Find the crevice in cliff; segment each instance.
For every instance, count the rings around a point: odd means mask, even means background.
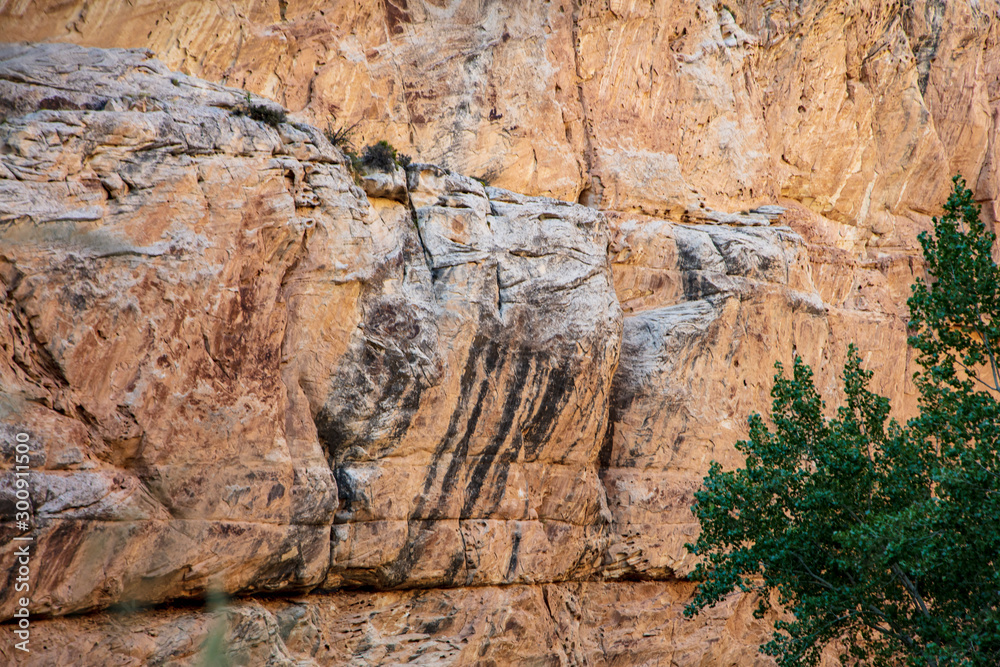
[[[406,204],[409,211],[410,221],[414,228],[417,240],[421,247],[421,250],[425,265],[430,275],[432,282],[436,280],[436,272],[433,265],[433,259],[429,249],[424,239],[418,220],[418,216],[408,189],[406,195]]]
[[[580,580],[555,580],[528,583],[524,582],[405,588],[374,590],[352,588],[324,589],[321,582],[313,585],[305,585],[278,591],[259,591],[247,593],[223,593],[222,598],[228,606],[262,602],[282,602],[297,606],[302,605],[305,599],[315,599],[317,602],[343,594],[367,593],[373,595],[385,594],[390,596],[408,592],[423,595],[422,591],[477,591],[493,589],[542,589],[544,607],[555,628],[559,626],[548,589],[555,586],[571,586],[585,582]],[[32,613],[32,618],[42,623],[62,619],[95,619],[102,616],[129,615],[143,615],[155,612],[166,613],[218,613],[212,606],[218,602],[213,597],[219,594],[206,592],[201,594],[157,603],[146,603],[135,600],[61,614],[55,614],[44,612]],[[587,583],[618,587],[647,585],[651,582],[607,580],[597,578],[586,581]],[[688,581],[684,578],[658,582],[666,586]],[[9,627],[18,620],[11,619],[0,622],[0,628]]]
[[[284,271],[279,283],[279,292],[284,294],[287,287],[290,276],[295,272],[301,260],[308,252],[308,239],[311,227],[303,231],[301,239],[299,243],[299,247],[295,253],[292,260]],[[284,338],[281,345],[284,345]]]
[[[596,154],[593,145],[593,131],[592,122],[589,116],[583,82],[583,75],[580,60],[580,43],[579,22],[582,5],[582,0],[573,0],[572,31],[574,67],[576,78],[577,99],[580,109],[584,146],[583,159],[585,170],[585,185],[578,196],[578,203],[591,208],[599,208],[603,198],[603,185],[599,176],[594,174],[596,158]]]
[[[542,595],[545,608],[547,613],[555,628],[559,628],[559,623],[553,611],[549,597],[548,587],[545,585],[542,586]]]
[[[0,74],[0,81],[7,81],[16,84],[24,84],[65,92],[78,93],[83,92],[78,87],[66,86],[61,86],[54,82],[49,82],[37,80],[20,73],[8,71]]]
[[[207,336],[203,331],[202,334],[202,341],[206,353],[213,363],[220,371],[225,378],[231,382],[235,380],[234,376],[229,371],[221,360],[212,352],[212,348]]]
[[[503,316],[503,290],[500,273],[500,265],[498,261],[495,265],[495,271],[497,294],[497,312],[500,319],[502,320]]]
[[[237,43],[232,56],[229,66],[220,78],[221,82],[228,84],[231,74],[236,71],[236,66],[239,61],[245,39],[244,34],[244,26],[243,21],[240,21]],[[221,15],[225,12],[219,4],[218,0],[215,1]]]
[[[928,0],[924,8],[923,18],[926,23],[927,32],[923,34],[917,34],[916,9],[912,2],[907,2],[904,10],[903,29],[909,39],[912,52],[916,61],[918,76],[918,86],[922,96],[926,94],[931,67],[936,56],[940,41],[940,35],[947,6],[946,0]]]
[[[392,40],[392,30],[389,25],[390,11],[390,7],[385,0],[381,0],[381,4],[383,15],[383,23],[388,51],[400,88],[400,96],[403,103],[403,107],[406,112],[406,120],[409,133],[409,142],[412,150],[415,149],[416,133],[412,119],[413,115],[409,102],[409,98],[407,93],[407,89],[402,70],[396,57],[395,49]],[[400,23],[397,16],[397,22],[396,26],[398,29]],[[394,7],[392,9],[396,9],[395,15],[399,14],[399,10]]]

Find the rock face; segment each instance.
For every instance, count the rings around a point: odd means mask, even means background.
[[[48,39],[151,50],[102,50],[50,44],[0,47],[0,453],[11,461],[15,433],[29,432],[34,450],[33,664],[200,664],[222,650],[233,664],[289,665],[439,663],[766,665],[755,649],[768,628],[739,596],[690,622],[679,615],[690,593],[691,498],[713,459],[734,467],[747,413],[768,410],[773,361],[803,356],[832,408],[847,343],[854,341],[900,417],[915,407],[905,325],[909,284],[921,271],[915,237],[945,197],[951,172],[962,173],[996,221],[999,21],[996,2],[915,1],[901,7],[849,2],[366,2],[193,3],[128,10],[111,1],[35,2],[0,3],[0,39]],[[344,155],[307,122],[358,127],[357,144],[384,138],[428,164],[352,174]],[[0,523],[0,566],[13,572],[15,525]],[[281,123],[276,103],[192,76],[238,85],[280,101],[294,113]],[[11,577],[0,586],[0,618],[10,619],[16,600]],[[12,517],[13,476],[0,476],[0,509]],[[233,598],[220,610],[201,607],[213,591]],[[11,642],[0,644],[0,657],[18,661]]]
[[[708,2],[704,0],[471,2],[467,0],[284,0],[273,4],[231,0],[217,4],[145,1],[140,11],[115,0],[31,0],[0,5],[0,39],[59,40],[105,47],[149,47],[173,69],[246,88],[276,100],[320,127],[359,124],[361,141],[387,139],[407,152],[516,191],[600,204],[602,208],[674,217],[706,207],[732,211],[779,196],[791,198],[834,221],[859,228],[867,243],[891,249],[912,242],[913,228],[947,192],[949,175],[959,171],[988,205],[994,220],[1000,177],[996,157],[1000,62],[995,56],[1000,32],[997,0],[910,0],[901,4],[837,0]]]
[[[760,623],[752,618],[753,605],[745,600],[728,602],[693,621],[679,621],[681,609],[693,590],[692,584],[664,585],[658,582],[632,583],[569,583],[386,592],[377,594],[354,592],[276,600],[236,601],[219,611],[150,610],[142,614],[106,613],[45,621],[38,630],[46,645],[28,663],[55,667],[78,663],[82,653],[92,665],[203,665],[224,654],[230,664],[293,667],[388,664],[623,664],[768,665],[774,663],[758,655],[755,643],[765,639]],[[13,659],[7,646],[0,655]]]
[[[157,602],[220,588],[232,593],[351,586],[378,588],[558,581],[598,567],[608,513],[597,471],[598,450],[607,426],[609,390],[620,346],[622,318],[612,285],[605,218],[587,207],[515,195],[426,164],[409,167],[407,203],[365,197],[322,134],[307,126],[268,126],[233,112],[241,102],[235,92],[173,74],[143,53],[13,46],[3,52],[4,95],[20,106],[4,125],[3,255],[7,420],[27,427],[37,445],[38,557],[64,566],[39,583],[37,612],[70,613],[127,601]]]
[[[790,350],[816,368],[816,384],[833,402],[849,342],[854,342],[870,368],[876,370],[875,384],[903,417],[914,407],[914,391],[909,379],[914,370],[906,357],[905,298],[914,275],[912,258],[897,255],[875,262],[852,259],[848,253],[815,246],[788,227],[681,225],[655,221],[624,220],[617,223],[612,259],[619,296],[627,312],[620,361],[612,389],[611,428],[601,453],[601,470],[622,551],[639,561],[637,575],[688,574],[694,564],[682,545],[693,540],[698,530],[689,508],[712,459],[732,469],[742,462],[732,444],[747,436],[745,417],[754,411],[768,413],[774,360],[787,362]],[[788,211],[790,222],[802,211]]]

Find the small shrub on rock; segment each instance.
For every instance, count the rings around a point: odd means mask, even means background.
[[[245,102],[232,110],[232,114],[238,116],[247,116],[253,120],[267,124],[275,128],[286,121],[286,111],[281,108],[277,108],[263,104],[258,104],[251,101],[250,94],[247,93]]]
[[[352,143],[354,133],[357,127],[358,123],[349,126],[336,128],[329,122],[324,133],[329,142],[334,146],[346,152],[353,152],[353,147]]]
[[[264,123],[276,128],[282,123],[286,122],[286,114],[285,110],[258,104],[253,104],[248,108],[247,115],[253,120]]]
[[[361,158],[363,166],[367,168],[390,173],[397,164],[397,154],[394,148],[386,140],[382,140],[375,144],[366,146],[362,154]]]

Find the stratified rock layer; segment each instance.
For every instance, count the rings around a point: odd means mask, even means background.
[[[767,626],[751,618],[752,601],[737,598],[693,621],[681,620],[692,562],[682,546],[695,535],[690,498],[713,459],[734,467],[747,413],[767,410],[774,361],[804,356],[831,408],[846,346],[854,341],[900,417],[915,406],[905,326],[907,286],[921,270],[915,238],[945,197],[951,173],[962,173],[996,220],[999,31],[996,2],[923,2],[873,7],[857,2],[609,3],[328,2],[125,7],[115,0],[39,1],[0,5],[0,39],[46,39],[153,49],[146,52],[10,45],[0,52],[0,315],[0,442],[8,459],[16,430],[31,432],[38,541],[33,600],[35,664],[198,664],[220,649],[236,664],[490,663],[770,665],[755,652]],[[272,102],[174,72],[167,67],[263,93],[319,127],[357,125],[356,144],[384,138],[429,164],[351,174],[344,156],[308,124],[256,122],[243,111]],[[223,611],[204,611],[199,601],[212,590],[238,597]],[[11,566],[13,525],[4,524],[0,563]],[[0,595],[4,618],[13,611],[12,579]],[[0,480],[0,505],[10,506],[10,476]],[[456,170],[535,197],[486,186]]]
[[[93,665],[104,650],[123,654],[122,664],[158,662],[164,651],[191,662],[217,625],[232,660],[392,662],[424,657],[452,661],[538,659],[593,663],[646,655],[685,664],[747,664],[763,631],[741,599],[691,625],[678,617],[692,586],[676,580],[691,568],[682,546],[694,533],[689,503],[711,457],[733,465],[742,413],[765,406],[769,371],[753,370],[754,360],[790,346],[825,368],[818,377],[832,387],[831,339],[847,327],[868,352],[905,333],[886,282],[875,281],[873,314],[836,291],[821,293],[806,238],[780,222],[791,214],[776,206],[726,218],[730,225],[688,224],[617,214],[500,190],[429,164],[351,175],[342,154],[315,128],[288,122],[260,123],[247,112],[270,103],[169,71],[146,52],[43,46],[7,46],[0,54],[0,86],[12,105],[0,129],[2,143],[3,414],[6,456],[18,430],[31,434],[36,531],[32,612],[54,616],[225,595],[314,593],[295,602],[237,602],[226,612],[164,609],[128,618],[129,632],[116,635],[121,612],[41,622],[54,647],[94,643]],[[361,634],[343,607],[372,607]],[[32,660],[58,665],[63,655],[43,647]],[[8,619],[16,598],[9,580],[1,600]],[[3,564],[12,567],[15,543],[5,538]],[[10,474],[2,482],[7,506],[13,503]],[[865,270],[841,258],[853,281]]]
[[[429,165],[410,166],[407,202],[366,198],[321,133],[303,125],[266,126],[239,112],[237,93],[171,73],[141,53],[42,47],[9,47],[2,55],[5,95],[20,106],[4,125],[3,273],[5,290],[7,422],[27,428],[35,444],[39,561],[62,564],[36,583],[37,612],[68,613],[128,601],[151,603],[203,593],[214,586],[231,593],[350,586],[382,588],[558,581],[598,568],[609,516],[596,467],[623,321],[611,282],[605,219],[592,209],[500,191]]]
[[[700,0],[471,2],[467,0],[294,0],[268,3],[232,0],[209,4],[143,0],[137,8],[120,0],[31,0],[0,6],[0,39],[59,40],[104,47],[149,47],[172,68],[267,95],[320,126],[357,127],[359,142],[385,138],[407,152],[516,191],[594,203],[608,209],[677,217],[708,207],[732,212],[777,196],[792,198],[830,219],[856,227],[867,243],[887,248],[913,245],[913,227],[946,196],[952,172],[962,173],[996,220],[994,203],[1000,190],[997,115],[1000,111],[1000,24],[997,0],[914,0],[903,3],[735,0],[724,4]]]
[[[680,620],[680,613],[693,588],[692,584],[637,583],[572,583],[369,593],[353,592],[279,600],[235,601],[219,611],[156,609],[137,615],[125,612],[52,619],[39,625],[38,653],[27,662],[48,667],[80,664],[82,654],[91,665],[190,665],[218,664],[223,656],[236,665],[286,667],[316,667],[330,665],[414,664],[541,665],[574,664],[649,664],[761,666],[773,663],[757,653],[756,643],[765,639],[760,622],[752,618],[753,604],[733,599],[692,621]],[[9,646],[0,646],[1,657],[13,658]]]

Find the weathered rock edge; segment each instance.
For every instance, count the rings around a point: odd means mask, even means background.
[[[394,606],[427,605],[426,641],[476,646],[445,657],[457,662],[530,656],[541,645],[561,662],[611,660],[607,647],[687,663],[753,660],[761,630],[738,598],[704,621],[679,625],[690,560],[682,547],[695,533],[689,502],[712,457],[733,466],[742,426],[732,416],[766,408],[772,358],[793,349],[815,366],[820,387],[833,387],[844,337],[858,342],[895,405],[906,401],[905,331],[898,307],[915,265],[907,254],[865,261],[835,247],[811,245],[783,222],[807,230],[818,223],[801,209],[690,225],[613,213],[498,190],[430,164],[352,179],[342,155],[314,128],[289,122],[272,127],[235,112],[267,101],[168,71],[146,52],[21,45],[0,50],[0,98],[12,101],[0,130],[0,278],[3,326],[0,378],[4,456],[24,423],[37,443],[38,555],[36,614],[76,614],[112,605],[197,600],[212,589],[242,596],[336,590],[285,603],[315,619],[277,626],[250,601],[234,602],[231,651],[291,652],[295,661],[358,655],[362,663],[415,659]],[[206,612],[166,607],[129,620],[132,633],[158,632],[162,640],[113,640],[138,663],[199,646],[180,636],[219,617]],[[44,622],[63,643],[107,641],[119,614],[99,613]],[[606,627],[632,622],[638,632],[644,614],[658,615],[641,637],[611,637]],[[349,602],[378,611],[359,624],[329,611]],[[322,658],[315,632],[354,637]],[[522,603],[527,622],[493,615]],[[286,643],[296,627],[310,634],[309,646]],[[443,619],[466,617],[453,637]],[[9,618],[12,592],[7,580],[2,602]],[[0,483],[7,504],[12,488],[9,476]]]
[[[599,576],[607,551],[610,516],[596,464],[621,337],[622,315],[612,286],[606,218],[589,208],[497,190],[431,165],[413,165],[396,176],[361,175],[356,186],[342,156],[315,127],[257,122],[243,110],[273,103],[169,71],[146,51],[98,50],[61,45],[22,45],[0,51],[0,95],[13,102],[1,128],[0,251],[3,281],[5,429],[31,434],[38,576],[31,601],[35,614],[77,613],[120,603],[154,604],[219,589],[231,594],[317,589],[438,587],[562,581]],[[2,563],[11,564],[14,526],[7,523]],[[1,596],[4,618],[15,608],[11,580]],[[13,477],[4,478],[5,503],[13,501]]]

